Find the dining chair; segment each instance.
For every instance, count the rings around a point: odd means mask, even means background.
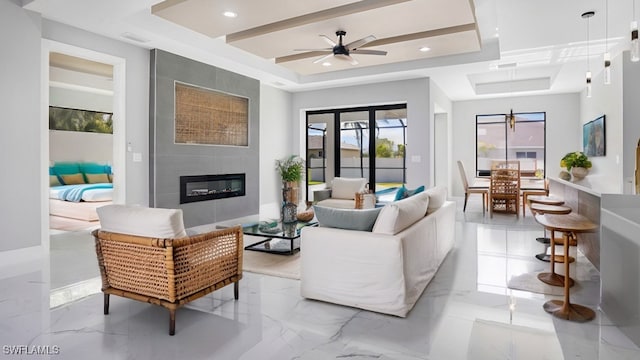
[[[494,211],[498,212],[515,214],[519,217],[520,193],[520,161],[493,161],[491,167],[491,177],[489,189],[489,212],[491,218]]]
[[[488,196],[488,186],[470,186],[466,174],[464,166],[462,161],[458,160],[457,162],[460,174],[463,184],[465,192],[465,197],[464,201],[463,212],[465,212],[469,195],[472,194],[482,194],[483,213],[484,215]]]

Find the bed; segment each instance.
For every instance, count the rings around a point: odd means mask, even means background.
[[[96,212],[97,208],[112,203],[113,193],[112,175],[110,166],[96,163],[75,162],[55,163],[50,169],[49,211],[50,215],[86,221],[97,221],[98,217]]]

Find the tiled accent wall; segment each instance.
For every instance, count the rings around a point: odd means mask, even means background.
[[[257,80],[154,48],[151,52],[150,115],[149,123],[150,171],[149,198],[150,206],[165,208],[183,208],[185,227],[191,227],[259,213],[259,120],[260,84]],[[243,97],[249,99],[249,146],[228,146],[176,144],[174,140],[175,134],[174,115],[175,111],[174,90],[176,81]],[[211,174],[233,174],[242,173],[246,174],[246,196],[180,204],[180,176]]]

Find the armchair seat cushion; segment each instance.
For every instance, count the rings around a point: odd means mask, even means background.
[[[324,207],[328,207],[344,209],[354,209],[355,207],[355,200],[339,199],[330,198],[328,199],[322,200],[317,202],[316,205]]]

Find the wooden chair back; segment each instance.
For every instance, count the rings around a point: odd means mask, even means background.
[[[491,178],[489,190],[489,208],[491,217],[494,211],[505,213],[511,213],[519,215],[520,199],[520,161],[493,161],[491,168]]]

